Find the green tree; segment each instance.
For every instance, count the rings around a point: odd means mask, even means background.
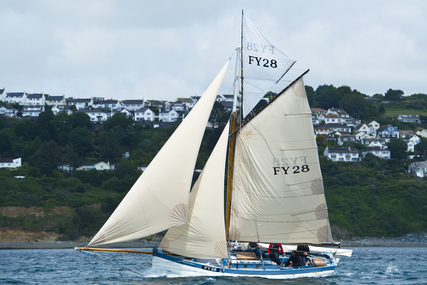
[[[136,179],[138,176],[137,168],[128,160],[124,159],[116,166],[115,173],[116,177],[117,177],[120,179],[122,179],[129,175],[130,176]]]
[[[419,143],[415,145],[414,149],[415,151],[420,153],[425,157],[427,157],[427,138],[421,137]]]
[[[31,155],[35,154],[37,150],[41,147],[42,143],[39,137],[37,136],[31,143],[27,143],[24,148],[23,153],[23,157],[24,161],[28,160]]]
[[[320,108],[327,109],[332,107],[336,108],[340,108],[339,103],[340,102],[342,98],[342,94],[332,85],[321,85],[316,89],[315,94],[315,100],[317,104]]]
[[[64,110],[58,113],[52,120],[52,126],[55,132],[55,136],[54,138],[56,142],[60,145],[65,145],[68,141],[68,136],[71,131],[73,128],[73,121],[72,116],[68,115]]]
[[[81,127],[85,127],[89,129],[92,127],[92,122],[90,121],[90,117],[86,114],[82,112],[77,112],[72,115],[73,128]]]
[[[83,156],[85,155],[93,149],[92,135],[90,131],[85,127],[78,127],[74,129],[69,133],[69,142],[73,145],[74,149],[79,155]]]
[[[404,159],[406,156],[407,145],[404,140],[398,139],[391,139],[389,143],[388,144],[388,149],[389,149],[391,154],[391,158],[396,159]]]
[[[400,101],[404,94],[405,93],[401,90],[397,90],[389,89],[385,94],[385,98],[386,100],[395,101]]]
[[[80,166],[80,162],[79,155],[77,151],[76,152],[72,143],[68,146],[64,159],[64,162],[70,166],[72,170],[72,173],[74,173],[75,169]]]
[[[104,134],[106,135],[102,136],[105,140],[104,141],[102,155],[103,158],[109,160],[113,161],[117,161],[121,156],[123,152],[123,150],[117,137],[114,133],[114,131],[111,131]]]
[[[0,156],[4,153],[10,151],[12,148],[12,143],[10,139],[8,133],[3,130],[1,130],[0,133]]]
[[[310,106],[313,106],[314,105],[315,97],[315,92],[313,88],[313,87],[307,85],[306,84],[305,89],[307,95],[308,101]]]
[[[104,126],[106,130],[110,130],[117,126],[120,126],[122,130],[123,129],[126,129],[129,125],[133,125],[134,122],[132,118],[128,116],[124,113],[117,112],[110,118],[105,122],[104,121]]]
[[[54,115],[52,111],[49,108],[47,111],[41,112],[37,118],[36,122],[36,126],[38,133],[39,131],[39,136],[42,141],[48,141],[53,139],[54,137],[54,130],[52,124],[53,118],[54,120]]]
[[[33,120],[21,120],[16,126],[14,130],[16,135],[16,136],[23,137],[25,141],[33,140],[37,135],[38,137],[39,133],[35,125],[37,123]]]
[[[33,156],[31,156],[29,161],[31,165],[37,168],[42,175],[52,176],[54,170],[56,170],[58,165],[60,161],[61,156],[60,150],[57,144],[53,140],[43,143],[42,145]]]

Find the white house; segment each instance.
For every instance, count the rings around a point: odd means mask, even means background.
[[[397,121],[401,122],[418,123],[420,122],[420,116],[418,115],[399,115],[397,119]]]
[[[355,135],[356,139],[359,141],[366,139],[370,139],[375,138],[375,136],[368,134],[367,134],[363,132],[356,132]]]
[[[366,146],[371,147],[377,146],[383,148],[387,148],[387,143],[385,139],[378,138],[374,138],[368,137],[367,138],[363,138],[360,142]]]
[[[60,95],[54,96],[47,95],[45,99],[45,103],[50,106],[63,106],[67,105],[66,100],[64,95]]]
[[[61,105],[56,105],[51,108],[51,112],[52,111],[54,115],[57,115],[59,112],[64,111],[69,115],[70,115],[74,112],[67,106]]]
[[[317,115],[313,114],[311,115],[312,119],[312,124],[315,125],[319,125],[320,123],[320,121]]]
[[[22,162],[21,158],[15,158],[17,159],[9,158],[0,158],[0,168],[14,168],[21,167]]]
[[[182,111],[186,110],[186,105],[180,101],[177,101],[173,103],[171,107],[173,110],[178,111]]]
[[[314,116],[314,114],[317,115],[321,115],[321,114],[323,115],[327,113],[327,110],[319,108],[311,108],[311,112]]]
[[[91,98],[83,98],[81,99],[73,99],[70,103],[70,105],[72,105],[76,106],[76,109],[79,110],[85,109],[92,105],[93,103],[93,99]]]
[[[359,159],[359,153],[357,149],[351,149],[351,147],[345,148],[329,148],[329,146],[327,146],[324,152],[324,156],[333,161],[338,161],[351,162],[358,161]]]
[[[45,106],[43,105],[27,105],[23,106],[22,116],[25,117],[37,117],[41,114],[40,113],[45,111]]]
[[[345,132],[350,133],[351,131],[351,127],[341,124],[334,124],[330,123],[332,124],[326,124],[321,127],[325,128],[329,128],[332,132]]]
[[[416,176],[421,177],[421,178],[426,176],[427,172],[427,161],[421,161],[412,163],[411,164],[408,168],[408,173],[414,173]]]
[[[134,112],[135,115],[134,120],[137,121],[143,120],[148,121],[154,121],[155,117],[155,115],[153,111],[147,108],[141,108]]]
[[[135,111],[143,107],[144,107],[144,100],[137,99],[133,99],[131,100],[124,100],[121,102],[122,108],[124,108],[130,111]]]
[[[77,112],[83,112],[89,116],[91,121],[94,122],[103,122],[107,120],[108,118],[108,114],[102,110],[100,109],[94,109],[91,108],[87,109],[82,109]]]
[[[379,147],[375,146],[376,147],[370,147],[363,151],[362,152],[363,157],[365,157],[367,153],[371,153],[376,156],[385,159],[390,159],[391,155],[390,151],[387,149],[383,149]]]
[[[110,99],[108,100],[94,100],[92,107],[102,109],[107,109],[111,111],[114,110],[121,110],[121,105],[119,101],[117,100]]]
[[[368,146],[369,148],[373,148],[375,147],[381,149],[386,149],[389,147],[385,144],[382,144],[382,142],[378,140],[372,140]]]
[[[368,121],[367,123],[366,121],[366,125],[373,131],[377,131],[380,127],[380,124],[378,122],[374,121]]]
[[[159,112],[159,121],[162,122],[176,122],[179,116],[177,112],[174,110],[170,110],[172,111],[165,111]]]
[[[15,117],[17,115],[18,111],[17,109],[9,105],[4,105],[0,107],[0,115],[3,115],[7,117]]]
[[[346,142],[356,142],[356,137],[353,135],[348,134],[344,134],[338,137],[338,145],[342,145]]]
[[[120,113],[124,113],[125,114],[129,117],[132,117],[133,119],[133,112],[132,112],[125,108],[123,108],[120,112]]]
[[[422,129],[424,130],[418,131],[417,130],[416,135],[419,135],[417,136],[422,137],[427,138],[427,131],[426,129]]]
[[[0,101],[4,101],[6,97],[6,95],[5,88],[1,88],[3,89],[0,89]]]
[[[184,106],[184,109],[182,110],[187,110],[187,111],[193,108],[195,104],[193,100],[190,98],[177,98],[177,102],[181,102]]]
[[[416,136],[418,135],[414,135],[412,136],[406,141],[408,146],[407,151],[410,152],[414,152],[414,148],[416,144],[417,145],[420,141],[420,137]]]
[[[101,162],[95,163],[83,163],[80,167],[76,168],[77,171],[81,171],[82,170],[87,171],[91,169],[95,169],[99,171],[104,170],[114,170],[114,165],[113,165],[108,162],[106,163],[102,161]]]
[[[389,139],[394,138],[398,138],[400,137],[400,133],[397,127],[393,127],[392,125],[384,125],[386,126],[382,126],[377,130],[377,134],[379,138],[384,138]]]
[[[315,135],[320,134],[324,135],[328,135],[333,132],[332,131],[330,128],[322,126],[321,126],[314,128]]]
[[[45,105],[45,95],[41,93],[31,93],[33,94],[28,94],[26,100],[26,105],[31,105],[38,106]]]
[[[9,103],[16,103],[20,105],[24,105],[26,101],[27,93],[23,92],[8,92],[4,101],[4,102]]]
[[[355,127],[355,133],[363,133],[369,135],[373,134],[372,133],[372,129],[369,126],[364,123],[365,124],[361,124]]]

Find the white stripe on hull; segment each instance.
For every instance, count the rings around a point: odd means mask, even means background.
[[[329,276],[333,274],[334,270],[323,271],[307,273],[301,273],[289,274],[288,270],[296,271],[299,269],[288,269],[282,270],[288,274],[273,275],[241,274],[235,274],[220,272],[215,272],[201,269],[179,263],[167,260],[157,256],[153,256],[152,265],[153,268],[167,270],[177,275],[182,277],[203,276],[207,276],[240,277],[256,277],[272,279],[292,279],[306,277],[324,277]]]

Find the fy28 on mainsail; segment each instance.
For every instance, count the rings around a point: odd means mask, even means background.
[[[235,91],[233,112],[202,172],[191,189],[191,183],[199,149],[209,116],[225,73],[228,62],[222,69],[197,103],[142,174],[104,225],[86,247],[75,248],[80,251],[105,250],[94,246],[140,239],[167,230],[161,242],[148,253],[153,254],[152,265],[182,276],[240,276],[278,279],[325,276],[333,273],[339,261],[337,255],[351,256],[351,250],[339,249],[339,245],[333,242],[328,215],[310,110],[302,78],[308,71],[296,79],[259,110],[253,109],[271,87],[279,82],[295,62],[289,58],[268,41],[242,13],[242,38],[236,70]],[[279,255],[279,262],[275,263],[271,259],[246,248],[248,242],[257,242],[261,247],[273,243],[284,244],[286,255]],[[290,251],[302,248],[309,254],[304,255],[305,263],[298,266],[284,266],[290,255]]]

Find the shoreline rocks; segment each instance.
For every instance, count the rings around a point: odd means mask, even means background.
[[[400,237],[384,238],[386,237],[380,238],[367,237],[363,238],[355,238],[343,240],[337,240],[345,247],[350,247],[373,246],[396,247],[406,247],[404,246],[417,247],[415,246],[423,247],[427,246],[427,233],[417,234],[411,234],[413,233],[405,235],[407,236]]]

